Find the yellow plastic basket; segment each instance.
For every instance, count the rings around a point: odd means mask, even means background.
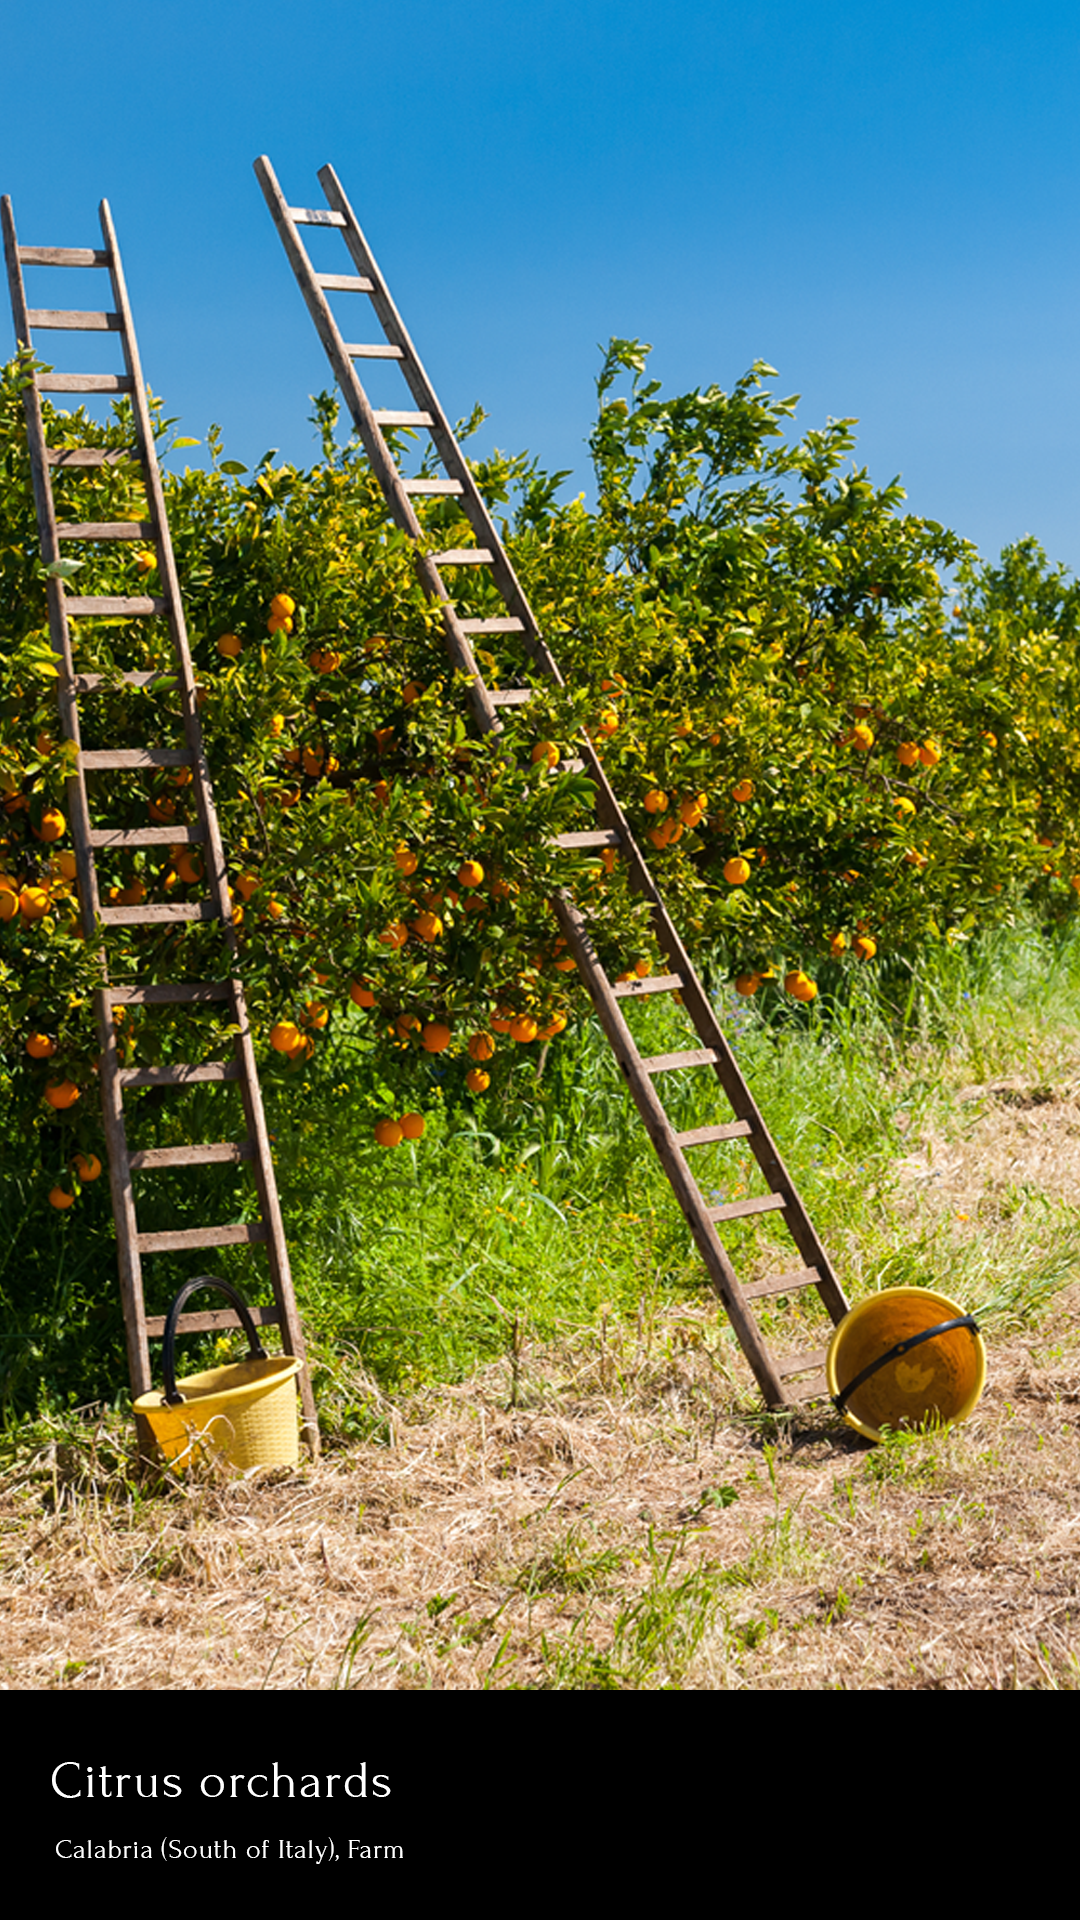
[[[904,1287],[884,1290],[858,1303],[835,1328],[825,1362],[829,1392],[848,1424],[869,1440],[880,1441],[883,1429],[914,1428],[934,1418],[950,1424],[964,1420],[979,1402],[986,1380],[986,1350],[975,1320],[954,1303],[930,1289]]]
[[[201,1276],[187,1284],[176,1297],[167,1317],[163,1345],[164,1390],[144,1394],[135,1401],[134,1411],[145,1418],[165,1459],[177,1472],[198,1459],[223,1458],[238,1468],[296,1463],[299,1453],[299,1426],[296,1378],[303,1363],[289,1355],[267,1356],[261,1346],[247,1305],[229,1284],[210,1276]],[[182,1307],[193,1292],[209,1285],[226,1294],[239,1314],[251,1349],[246,1359],[175,1381],[174,1350],[176,1326]]]

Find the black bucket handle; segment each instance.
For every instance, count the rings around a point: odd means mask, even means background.
[[[889,1362],[902,1356],[919,1345],[933,1338],[960,1328],[969,1328],[975,1336],[981,1331],[973,1315],[965,1315],[933,1326],[897,1343],[861,1370],[833,1399],[833,1403],[842,1415],[845,1411],[847,1401],[857,1388]]]
[[[260,1342],[250,1311],[240,1294],[228,1283],[215,1276],[203,1275],[190,1280],[182,1287],[170,1307],[164,1327],[162,1361],[165,1384],[164,1395],[165,1404],[172,1406],[184,1404],[184,1397],[177,1388],[175,1374],[175,1340],[179,1316],[184,1306],[193,1293],[207,1287],[215,1288],[229,1299],[240,1318],[249,1344],[248,1360],[266,1359],[267,1355]]]

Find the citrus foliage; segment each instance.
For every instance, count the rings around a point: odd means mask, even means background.
[[[1075,589],[1026,541],[988,570],[955,534],[902,511],[903,492],[849,468],[853,422],[785,439],[794,402],[773,397],[761,362],[734,386],[665,399],[645,373],[648,348],[615,340],[603,364],[592,444],[598,504],[556,500],[561,477],[499,454],[475,467],[482,493],[506,518],[515,563],[569,687],[540,684],[531,707],[482,740],[401,536],[357,447],[335,445],[333,401],[316,403],[325,452],[314,469],[226,461],[212,428],[209,467],[166,480],[169,509],[233,894],[242,968],[269,1071],[292,1075],[346,1021],[380,1059],[381,1140],[394,1145],[438,1084],[451,1098],[484,1098],[523,1051],[558,1037],[580,991],[546,901],[565,883],[592,913],[598,947],[612,972],[647,971],[656,956],[616,857],[570,859],[549,847],[552,834],[591,824],[591,785],[565,766],[586,726],[685,934],[742,991],[807,1002],[855,969],[904,959],[1007,917],[1025,892],[1051,920],[1073,907],[1080,868]],[[95,1148],[93,946],[82,939],[63,809],[71,749],[56,737],[55,691],[20,401],[22,368],[13,362],[0,391],[0,1040],[6,1089],[28,1126],[61,1128],[66,1150]],[[220,933],[198,926],[110,933],[112,978],[210,978],[225,971]],[[113,684],[83,697],[84,746],[152,744],[177,737],[172,695]],[[118,900],[198,898],[204,886],[197,854],[179,844],[100,857],[102,895]],[[89,775],[95,825],[184,820],[186,770]],[[77,669],[100,673],[170,665],[163,621],[73,622]],[[207,1058],[221,1046],[217,1025],[191,1009],[130,1015],[120,1030],[127,1062]],[[137,469],[119,465],[56,474],[59,516],[79,522],[143,518]],[[136,542],[71,547],[81,593],[155,591],[154,553]],[[128,444],[124,407],[108,427],[49,410],[52,444]],[[460,568],[460,609],[472,617],[504,611],[484,568]],[[452,498],[422,507],[433,547],[471,543]],[[492,685],[520,678],[511,637],[480,658]]]

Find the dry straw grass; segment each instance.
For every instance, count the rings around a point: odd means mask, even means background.
[[[1074,1688],[1080,1678],[1080,1519],[1076,1496],[1080,1390],[1080,1285],[1056,1294],[1036,1331],[999,1322],[984,1401],[961,1429],[868,1447],[824,1411],[776,1421],[762,1414],[726,1331],[707,1307],[581,1335],[541,1351],[529,1344],[469,1382],[391,1405],[357,1372],[349,1390],[379,1415],[389,1444],[352,1445],[296,1470],[150,1487],[129,1477],[112,1420],[92,1417],[17,1453],[1,1488],[0,1681],[12,1688],[132,1689],[831,1688]],[[966,1134],[950,1139],[925,1134],[897,1170],[899,1215],[1007,1240],[1024,1196],[1071,1202],[1080,1172],[1080,1115],[1071,1088],[1037,1090],[1001,1085],[971,1089]]]

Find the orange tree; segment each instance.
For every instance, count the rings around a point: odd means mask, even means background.
[[[356,446],[335,444],[333,401],[317,402],[324,458],[312,469],[228,461],[212,428],[207,466],[169,479],[168,495],[248,993],[270,1071],[299,1077],[336,1030],[364,1049],[372,1120],[389,1146],[438,1084],[451,1098],[484,1098],[521,1058],[565,1028],[579,990],[546,901],[567,881],[591,910],[601,952],[615,973],[652,963],[648,928],[616,858],[569,860],[549,848],[552,833],[588,823],[590,783],[563,768],[580,727],[589,728],[680,922],[702,957],[743,991],[800,998],[1005,917],[1028,892],[1051,919],[1074,904],[1080,788],[1070,589],[1027,547],[987,571],[955,534],[902,511],[903,493],[849,469],[852,422],[785,439],[794,402],[773,398],[761,363],[733,387],[663,399],[637,342],[613,341],[601,371],[595,431],[596,506],[557,500],[560,477],[497,454],[475,467],[570,687],[547,688],[495,738],[477,738],[465,686],[448,668],[437,622],[416,584],[409,553]],[[46,1132],[50,1167],[94,1150],[93,944],[82,939],[63,804],[71,748],[59,739],[20,402],[23,368],[9,367],[0,390],[0,946],[3,1088],[18,1125]],[[101,857],[102,889],[115,899],[193,898],[202,875],[181,844]],[[91,776],[98,824],[182,821],[190,804],[182,772]],[[198,975],[221,961],[210,930],[111,934],[113,976]],[[168,696],[115,683],[83,701],[87,743],[119,745],[168,738]],[[169,665],[160,624],[92,621],[75,627],[77,665],[96,672]],[[135,470],[119,465],[58,475],[62,516],[83,522],[143,517]],[[172,1011],[123,1023],[126,1060],[198,1059],[216,1043],[197,1013]],[[153,581],[153,553],[124,545],[73,550],[83,592],[123,592]],[[52,439],[121,445],[130,434],[122,409],[107,428],[78,415],[49,414]],[[467,541],[452,499],[426,506],[426,530],[440,547]],[[463,612],[502,611],[483,569],[469,569]],[[482,659],[493,684],[515,673],[510,641]]]

